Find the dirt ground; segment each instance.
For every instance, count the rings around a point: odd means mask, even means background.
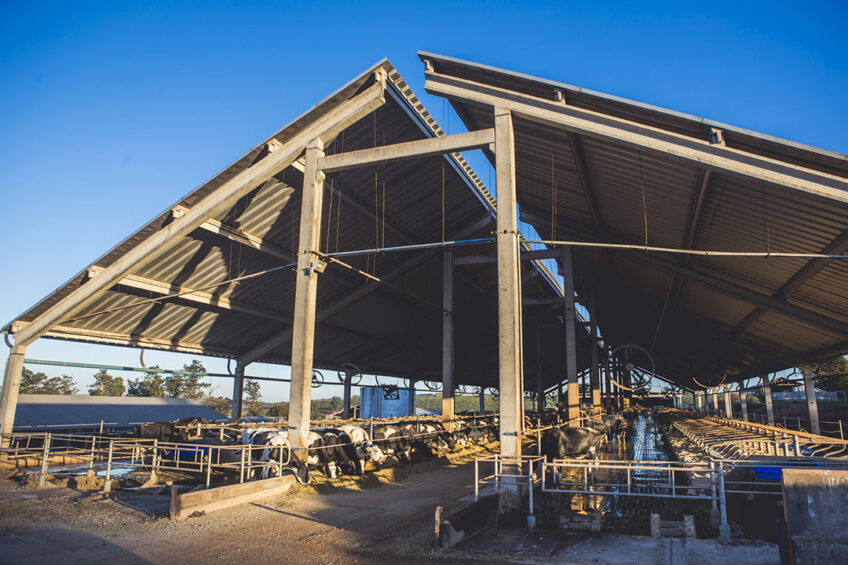
[[[402,468],[340,488],[318,481],[312,487],[300,487],[282,496],[176,522],[167,519],[169,496],[127,491],[106,495],[63,487],[27,488],[13,480],[0,481],[0,563],[54,564],[85,563],[338,563],[420,563],[468,561],[514,563],[707,563],[711,562],[756,563],[778,562],[775,545],[741,542],[728,549],[713,540],[660,540],[638,536],[564,537],[557,532],[538,532],[532,537],[524,530],[500,530],[450,551],[432,552],[434,509],[437,504],[450,509],[459,506],[472,489],[474,469],[466,455],[465,462],[428,462],[414,470]]]

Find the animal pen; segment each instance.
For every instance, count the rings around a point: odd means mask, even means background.
[[[819,421],[814,385],[816,363],[848,352],[848,161],[845,156],[573,86],[422,52],[427,92],[447,100],[468,131],[446,136],[388,60],[374,65],[208,180],[2,328],[10,347],[1,398],[3,457],[41,455],[46,475],[49,450],[104,465],[107,481],[117,467],[190,470],[209,487],[215,474],[241,481],[310,456],[309,432],[325,424],[309,421],[312,386],[323,383],[343,387],[345,422],[351,415],[351,391],[363,373],[378,375],[398,388],[442,391],[439,432],[420,432],[421,420],[392,419],[388,424],[415,426],[414,440],[494,426],[499,444],[494,473],[479,480],[505,490],[516,508],[536,484],[544,494],[693,497],[723,509],[726,495],[766,492],[745,468],[845,464],[848,455],[842,423]],[[244,380],[254,362],[291,365],[290,412],[284,427],[292,449],[273,458],[257,456],[263,445],[220,446],[119,437],[14,431],[19,382],[28,346],[41,337],[224,357],[236,363],[231,373],[212,375],[233,380],[232,422],[198,425],[196,433],[242,433]],[[627,410],[660,381],[671,404],[671,428],[703,452],[695,462],[608,459],[591,462],[530,456],[521,441],[562,425],[584,425],[603,412]],[[771,396],[774,374],[797,367],[792,383],[804,387],[807,417],[793,426],[774,420]],[[486,187],[461,154],[479,150],[494,170],[494,187]],[[479,414],[460,416],[453,408],[457,390],[480,395]],[[497,417],[481,425],[483,394],[496,390],[499,403]],[[767,410],[757,423],[746,404],[749,394],[760,394]],[[551,393],[563,408],[554,422],[543,422]],[[636,477],[652,477],[650,490],[631,490]],[[374,421],[356,421],[374,440]],[[525,396],[535,400],[535,411],[525,410]]]

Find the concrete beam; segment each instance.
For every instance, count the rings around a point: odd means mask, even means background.
[[[288,426],[290,443],[294,449],[306,449],[308,442],[311,405],[311,381],[313,365],[316,312],[319,255],[322,207],[324,191],[323,185],[325,176],[318,166],[319,161],[325,152],[322,139],[315,139],[306,148],[306,168],[303,182],[298,249],[298,262],[296,274],[294,311],[292,329],[291,382],[289,422]],[[307,458],[301,453],[302,461]]]
[[[341,170],[387,163],[405,159],[439,156],[446,154],[482,148],[494,142],[494,129],[485,129],[460,134],[436,137],[361,150],[335,154],[326,156],[321,159],[319,166],[325,173],[329,173]]]
[[[843,203],[848,203],[848,179],[737,149],[721,143],[713,143],[628,120],[534,96],[433,72],[427,72],[425,86],[427,93],[451,99],[457,99],[508,110],[520,117],[546,124],[553,124],[576,133],[613,141],[694,163],[707,169],[729,173],[815,195]]]
[[[379,72],[377,82],[355,97],[341,104],[303,129],[286,142],[278,145],[264,157],[226,182],[196,204],[190,211],[153,234],[123,255],[105,269],[103,273],[79,287],[36,318],[15,336],[16,343],[27,345],[48,331],[52,327],[71,317],[97,299],[103,292],[132,271],[137,271],[161,255],[209,218],[220,216],[232,207],[237,201],[292,163],[310,141],[318,136],[333,137],[355,122],[369,114],[384,103],[385,75]]]
[[[188,287],[172,284],[134,275],[127,275],[115,284],[142,291],[148,294],[165,295],[180,293],[179,299],[195,303],[247,314],[263,318],[290,323],[291,318],[290,314],[281,313],[262,308],[252,306],[204,291],[195,290]],[[98,267],[91,267],[88,272],[91,278],[98,276],[105,269]]]
[[[343,298],[333,303],[322,307],[315,321],[320,322],[341,311],[382,287],[384,283],[388,283],[406,273],[411,269],[428,260],[436,254],[442,252],[438,247],[428,250],[419,252],[411,259],[386,272],[379,275],[380,281],[369,281]],[[271,337],[238,358],[245,363],[255,361],[276,347],[290,339],[292,335],[291,329],[287,329]],[[471,224],[454,236],[457,240],[476,232],[490,223],[490,217],[486,216]]]
[[[774,297],[703,273],[646,253],[625,251],[621,255],[630,260],[644,264],[679,276],[685,279],[699,283],[734,297],[815,325],[841,335],[848,335],[848,323],[803,308]]]

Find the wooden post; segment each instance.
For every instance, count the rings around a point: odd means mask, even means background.
[[[562,248],[562,265],[564,284],[564,313],[567,385],[567,403],[568,409],[567,418],[575,421],[579,416],[579,393],[577,373],[577,362],[574,293],[573,260],[571,247],[567,246]],[[575,422],[575,426],[580,425]]]
[[[775,426],[775,422],[773,404],[772,393],[769,382],[768,376],[763,376],[762,380],[764,395],[764,399],[767,411],[768,422],[770,426]]]
[[[22,345],[15,345],[11,350],[6,363],[2,394],[2,400],[0,400],[0,415],[2,415],[2,427],[0,431],[2,435],[2,447],[6,449],[10,445],[13,429],[25,354],[27,348]],[[1,457],[7,458],[5,451]]]
[[[806,365],[802,367],[804,382],[804,387],[807,404],[810,423],[810,432],[817,435],[821,434],[815,389],[813,379],[812,366]]]
[[[521,455],[521,405],[523,398],[521,387],[523,366],[522,359],[521,320],[522,313],[519,244],[516,205],[516,185],[514,136],[512,114],[506,110],[495,108],[495,137],[497,204],[497,259],[498,281],[500,429],[500,451],[502,456],[516,457]],[[511,498],[517,505],[518,485],[510,489]]]
[[[318,272],[323,270],[323,264],[315,252],[319,250],[322,202],[324,191],[324,173],[318,169],[318,161],[324,154],[322,139],[314,139],[306,148],[306,162],[303,179],[296,283],[292,336],[290,409],[288,429],[293,449],[306,449],[309,429],[311,402],[311,382],[313,366],[315,322],[316,311]]]
[[[733,419],[733,412],[731,392],[726,389],[724,394],[725,412],[725,416],[729,419]]]
[[[243,416],[243,397],[244,383],[245,365],[240,362],[237,362],[233,384],[233,393],[231,414],[232,420],[237,420]]]
[[[485,413],[485,387],[481,385],[479,393],[479,412],[483,413],[484,411]]]
[[[453,310],[454,306],[453,281],[453,251],[449,249],[443,252],[443,304],[442,329],[443,333],[442,348],[442,421],[447,431],[452,431],[454,426],[455,405],[454,366],[454,331]]]
[[[747,394],[745,389],[741,389],[738,394],[739,394],[740,406],[742,420],[748,421],[747,400]]]

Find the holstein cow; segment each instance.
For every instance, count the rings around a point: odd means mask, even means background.
[[[242,443],[246,445],[261,446],[265,447],[257,461],[264,464],[260,475],[263,479],[281,468],[293,470],[296,480],[302,484],[309,484],[309,470],[306,464],[292,451],[287,431],[274,428],[250,428],[242,431]],[[278,462],[278,466],[274,466],[272,462]]]
[[[360,427],[355,425],[343,425],[331,430],[337,433],[340,441],[340,447],[342,448],[343,464],[352,466],[355,473],[360,475],[364,472],[366,460],[370,460],[376,463],[382,462],[385,458],[383,451],[379,446],[372,443],[367,431]]]
[[[591,428],[555,428],[545,433],[541,441],[542,454],[546,456],[548,461],[584,455],[592,456],[596,453],[603,433]]]
[[[619,414],[608,414],[610,415],[595,416],[595,422],[596,428],[602,432],[607,439],[611,439],[613,435],[618,436],[626,430],[627,426],[627,421],[623,415]]]
[[[393,455],[402,460],[408,463],[412,463],[411,452],[408,430],[405,430],[402,426],[393,424],[379,424],[374,426],[373,438],[372,439],[375,445],[379,446],[385,456]]]

